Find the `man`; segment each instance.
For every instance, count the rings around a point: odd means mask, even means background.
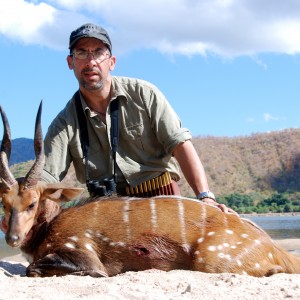
[[[233,211],[217,203],[214,196],[210,191],[203,166],[191,142],[191,133],[186,129],[181,127],[181,122],[163,95],[156,87],[149,83],[141,80],[110,75],[116,64],[116,57],[112,55],[112,45],[108,34],[105,29],[94,24],[85,24],[71,33],[69,44],[70,53],[67,58],[69,69],[73,71],[79,83],[79,90],[53,121],[45,138],[45,146],[46,162],[42,178],[47,182],[60,181],[65,177],[71,163],[73,161],[77,178],[81,183],[93,181],[102,183],[106,179],[113,179],[114,186],[118,194],[123,195],[145,196],[160,194],[180,194],[176,183],[179,179],[179,165],[187,181],[198,198],[210,204],[217,206],[225,212]],[[113,102],[117,108],[117,123],[111,119]],[[85,142],[86,138],[81,130],[85,126],[89,141]],[[84,153],[83,143],[87,144],[88,152]],[[114,147],[118,147],[114,153]]]

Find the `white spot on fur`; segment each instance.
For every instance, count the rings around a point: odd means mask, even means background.
[[[219,253],[218,256],[220,258],[224,258],[225,257],[224,253]]]
[[[191,247],[189,244],[183,244],[182,247],[185,253],[190,253]]]
[[[100,202],[95,202],[97,203],[94,210],[93,211],[93,215],[96,219],[98,217],[99,203]]]
[[[92,234],[90,232],[86,231],[85,234],[86,237],[90,239],[91,237],[92,239]]]
[[[129,224],[129,215],[130,203],[130,199],[128,199],[124,201],[124,207],[123,216],[123,220],[125,224],[124,226],[126,227],[127,238],[130,240],[131,238],[131,230]]]
[[[211,236],[215,235],[215,232],[211,231],[213,232],[209,232],[207,235],[207,236]]]
[[[258,270],[260,268],[260,264],[258,263],[256,263],[255,266]]]
[[[64,246],[71,249],[75,249],[75,245],[72,243],[65,243]]]
[[[194,253],[195,256],[198,256],[200,253],[199,249],[198,251],[197,249]]]
[[[245,233],[240,236],[243,238],[247,238],[249,235]]]
[[[242,266],[242,264],[240,260],[237,260],[237,264],[238,266]]]
[[[224,248],[225,247],[229,247],[229,244],[227,243],[223,243]]]
[[[262,243],[258,240],[255,240],[256,245],[257,244],[261,244]]]
[[[231,246],[232,249],[236,249],[238,247],[234,245]]]
[[[228,228],[228,222],[226,214],[222,214],[223,216],[222,220],[223,222],[223,228]]]
[[[268,253],[268,257],[271,259],[273,259],[273,257],[272,253]]]
[[[216,251],[216,247],[214,246],[209,246],[207,249],[212,252]]]
[[[121,247],[125,247],[126,245],[126,243],[122,242],[118,242],[117,245]]]
[[[235,244],[239,245],[243,243],[242,242],[240,241]]]
[[[183,201],[177,201],[179,212],[179,219],[181,227],[181,237],[183,244],[188,244],[186,239],[186,235],[185,220],[185,213]]]
[[[158,228],[157,227],[157,221],[156,206],[156,199],[155,201],[152,197],[150,201],[151,215],[151,222],[154,229]]]
[[[227,254],[226,256],[225,254],[225,258],[230,261],[231,259],[231,255]]]
[[[51,243],[47,243],[46,247],[49,248],[53,245]]]
[[[217,248],[219,251],[223,249],[223,245],[218,245]]]
[[[198,239],[197,242],[199,244],[203,242],[204,240],[204,238],[202,237]]]
[[[97,231],[95,235],[97,236],[95,237],[101,238],[102,236],[102,234],[101,233]]]
[[[69,239],[75,242],[77,242],[79,240],[78,236],[72,236],[70,237],[69,238]]]
[[[245,271],[243,271],[242,273],[243,275],[247,275],[249,274]]]
[[[85,246],[86,249],[92,252],[94,252],[94,250],[92,244],[88,243],[86,243]]]
[[[198,259],[199,264],[200,263],[204,263],[204,259],[201,257],[199,258]]]
[[[201,236],[204,236],[206,231],[206,226],[205,222],[206,223],[207,207],[206,205],[200,205],[200,207],[201,211],[199,215],[200,222],[199,229],[200,227]]]
[[[226,233],[232,235],[233,233],[233,231],[228,229],[226,229]]]
[[[130,222],[129,221],[129,215],[128,213],[130,205],[129,203],[130,203],[128,199],[125,201],[124,202],[125,206],[124,206],[123,221],[126,223]]]

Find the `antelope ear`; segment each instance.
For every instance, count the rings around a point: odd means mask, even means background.
[[[83,193],[84,189],[82,188],[72,188],[63,186],[60,184],[48,184],[43,190],[42,195],[42,199],[49,199],[56,202],[67,202],[73,200],[78,197]]]

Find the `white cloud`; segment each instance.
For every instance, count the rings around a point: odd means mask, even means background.
[[[33,42],[39,36],[39,32],[43,26],[47,24],[51,24],[54,20],[54,15],[55,9],[52,7],[44,3],[36,4],[25,2],[21,0],[15,0],[13,1],[1,1],[0,20],[0,31],[2,34],[12,38],[13,39],[19,39],[25,42]]]
[[[265,63],[255,55],[251,55],[252,60],[258,65],[261,66],[265,71],[268,67],[266,63]]]
[[[88,17],[76,12],[60,10],[44,2],[38,1],[11,0],[0,0],[0,34],[11,40],[30,45],[31,44],[44,46],[57,49],[67,49],[69,34],[77,25],[88,21]],[[76,25],[71,21],[67,20],[76,20]]]
[[[278,121],[284,119],[282,118],[277,117],[270,115],[272,114],[266,113],[264,113],[263,116],[264,121],[268,122],[271,121]]]
[[[268,52],[294,54],[300,52],[300,1],[296,0],[156,0],[146,0],[142,1],[134,0],[89,0],[85,1],[77,0],[50,0],[46,1],[0,0],[0,33],[8,38],[30,44],[38,44],[50,47],[67,49],[67,40],[71,31],[83,23],[90,21],[101,24],[108,29],[112,38],[114,50],[118,52],[123,52],[138,48],[154,48],[163,53],[170,54],[180,54],[191,56],[196,54],[205,55],[212,53],[227,58],[243,55],[249,55],[253,57],[260,53]]]

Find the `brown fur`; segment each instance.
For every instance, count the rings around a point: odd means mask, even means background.
[[[126,271],[136,271],[155,268],[167,271],[175,269],[181,269],[215,273],[227,272],[257,276],[268,276],[279,272],[294,273],[300,273],[300,260],[276,246],[269,236],[256,225],[246,219],[242,219],[232,214],[226,214],[214,207],[192,199],[169,196],[143,199],[114,198],[103,200],[99,199],[95,201],[64,210],[45,226],[33,225],[34,233],[39,234],[39,238],[32,236],[32,240],[27,240],[26,244],[33,246],[26,249],[21,245],[21,249],[31,256],[31,263],[27,270],[27,276],[59,276],[69,274],[99,276],[113,276]]]

